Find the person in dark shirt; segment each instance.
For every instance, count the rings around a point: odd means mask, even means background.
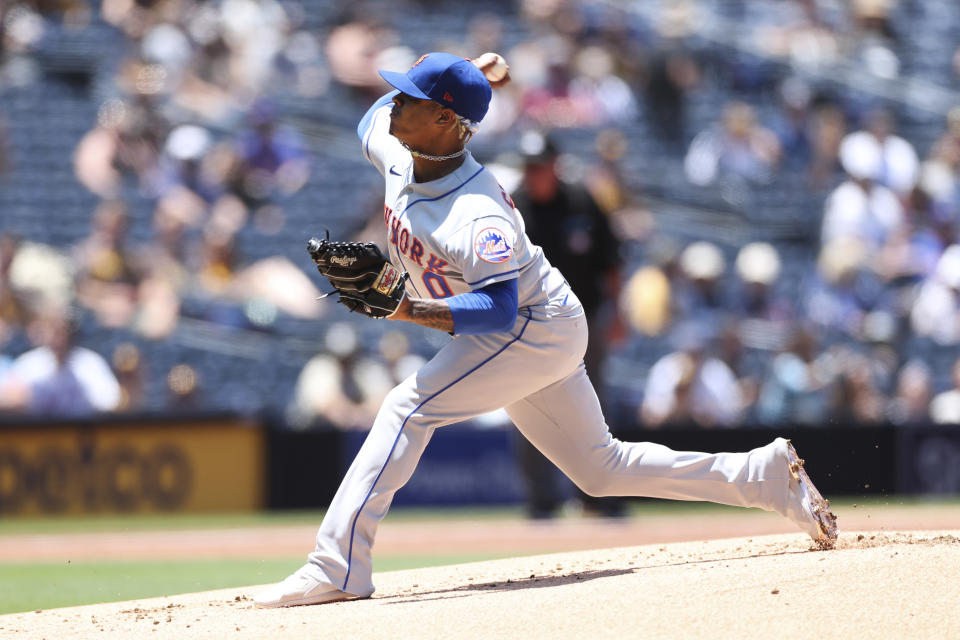
[[[620,276],[620,246],[605,216],[584,184],[562,180],[558,172],[559,150],[549,135],[531,130],[521,137],[520,146],[524,162],[522,182],[512,195],[517,208],[523,212],[527,235],[551,257],[551,262],[565,277],[583,306],[590,331],[587,350],[584,361],[587,373],[604,404],[603,362],[607,351],[610,324],[615,316]],[[528,493],[528,514],[535,518],[552,518],[562,502],[554,466],[524,439],[519,445],[519,458]],[[594,498],[578,492],[578,498],[585,510],[605,516],[617,516],[623,514],[623,500],[616,498]]]

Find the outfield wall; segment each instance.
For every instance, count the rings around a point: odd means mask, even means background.
[[[265,494],[266,480],[265,431],[260,423],[231,416],[187,416],[183,417],[107,418],[82,422],[8,421],[0,425],[0,515],[5,517],[57,514],[192,512],[254,510],[266,506]]]
[[[659,442],[678,450],[737,451],[762,446],[778,435],[790,438],[807,462],[806,467],[824,494],[842,496],[960,494],[960,427],[950,426],[896,427],[889,425],[867,427],[840,425],[817,429],[806,427],[711,429],[677,427],[654,430],[636,428],[618,430],[617,435],[623,440]],[[410,506],[518,504],[525,499],[515,453],[518,434],[514,429],[478,429],[460,425],[437,429],[409,483],[396,496],[393,504]],[[326,505],[366,434],[321,432],[283,435],[283,453],[277,448],[271,458],[271,479],[282,484],[283,490],[269,492],[282,501],[270,504],[284,508],[321,507]],[[339,474],[331,474],[334,450],[340,450]],[[324,477],[323,482],[309,482],[310,477]]]
[[[112,418],[79,422],[26,420],[0,422],[0,517],[65,514],[238,511],[264,509],[323,508],[329,503],[346,469],[366,435],[329,430],[289,431],[278,420],[221,415]],[[828,495],[960,494],[960,426],[895,427],[888,425],[869,427],[699,429],[695,428],[625,429],[616,434],[624,440],[653,440],[678,450],[735,451],[761,446],[777,435],[792,438],[821,490]],[[515,452],[519,435],[514,429],[479,429],[461,424],[437,430],[409,484],[398,493],[393,504],[430,506],[518,504],[525,498]]]

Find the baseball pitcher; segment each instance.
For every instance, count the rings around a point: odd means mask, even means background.
[[[454,335],[432,360],[389,392],[359,453],[347,472],[318,530],[315,548],[302,568],[254,598],[260,607],[294,606],[368,597],[373,593],[371,550],[379,521],[385,516],[394,495],[411,476],[434,430],[504,407],[520,432],[588,494],[599,496],[637,496],[714,502],[775,511],[792,520],[822,548],[832,547],[837,535],[835,517],[808,477],[790,443],[781,438],[749,452],[713,454],[675,451],[654,443],[627,443],[611,437],[583,363],[588,331],[581,304],[565,280],[525,234],[523,217],[493,176],[465,148],[487,112],[492,90],[510,82],[507,66],[493,53],[471,61],[445,52],[423,55],[407,73],[380,72],[394,90],[375,102],[357,127],[364,156],[385,178],[386,256],[375,245],[311,239],[307,247],[319,271],[331,281],[341,304],[370,317],[412,322]]]

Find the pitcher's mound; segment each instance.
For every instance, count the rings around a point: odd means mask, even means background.
[[[782,535],[644,546],[538,556],[378,574],[375,579],[378,590],[372,599],[314,606],[264,610],[252,607],[256,586],[133,601],[0,616],[0,636],[22,640],[38,638],[122,639],[139,638],[295,639],[342,638],[351,640],[463,638],[557,639],[570,638],[778,638],[901,638],[960,637],[960,583],[960,532],[842,532],[835,551],[814,551],[803,535]]]

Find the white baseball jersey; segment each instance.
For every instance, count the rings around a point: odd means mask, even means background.
[[[579,302],[560,273],[548,263],[540,247],[531,243],[525,232],[523,219],[510,198],[492,175],[467,152],[463,163],[457,170],[435,181],[420,183],[413,181],[413,157],[389,132],[391,106],[387,105],[376,111],[363,140],[363,154],[385,177],[384,221],[387,231],[388,251],[391,261],[411,275],[406,285],[409,295],[421,298],[443,298],[471,291],[499,281],[517,278],[519,308],[528,309],[534,318],[571,316],[582,312]]]

